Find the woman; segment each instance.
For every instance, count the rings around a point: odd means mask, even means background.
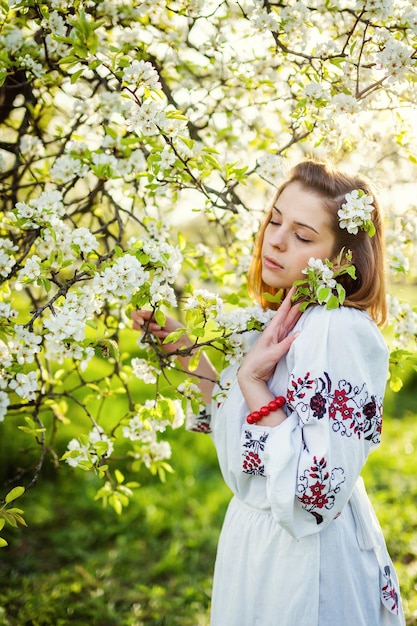
[[[264,332],[252,336],[252,345],[239,368],[234,364],[222,372],[218,386],[213,388],[214,370],[209,362],[203,359],[197,372],[201,377],[201,388],[207,403],[212,396],[211,427],[223,477],[233,493],[219,541],[214,577],[211,618],[211,626],[376,626],[404,624],[397,578],[377,521],[359,475],[371,449],[380,443],[382,403],[387,378],[388,352],[378,328],[386,319],[382,220],[378,203],[367,180],[359,176],[350,176],[313,161],[303,161],[292,170],[288,179],[278,190],[259,234],[249,275],[250,294],[265,307],[270,306],[264,295],[282,289],[288,294]],[[302,313],[293,303],[294,283],[302,279],[310,258],[335,262],[342,249],[351,250],[357,279],[346,273],[339,279],[347,293],[344,305],[332,310],[315,304]],[[156,337],[165,338],[178,324],[169,318],[164,329],[157,326],[148,312],[138,311],[133,314],[135,328],[145,324]],[[227,398],[218,405],[216,398],[219,388],[228,388]],[[168,352],[177,349],[179,344],[168,344]]]

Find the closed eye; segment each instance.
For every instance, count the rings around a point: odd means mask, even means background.
[[[302,237],[296,233],[295,235],[298,240],[306,243],[310,243],[312,240],[307,239]]]

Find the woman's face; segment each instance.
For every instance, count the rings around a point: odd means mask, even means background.
[[[265,284],[276,289],[290,288],[295,281],[303,278],[302,270],[308,265],[308,261],[312,257],[323,260],[332,259],[335,242],[335,237],[330,226],[330,218],[321,198],[305,188],[298,182],[292,182],[282,191],[273,208],[271,219],[265,230],[262,246],[262,278]]]

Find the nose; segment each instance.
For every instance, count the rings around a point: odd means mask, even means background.
[[[275,228],[275,231],[270,235],[269,242],[272,247],[276,248],[281,251],[286,249],[287,245],[287,237],[283,227]]]

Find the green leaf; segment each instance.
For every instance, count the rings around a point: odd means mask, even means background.
[[[326,308],[329,309],[334,309],[338,308],[339,304],[339,300],[338,299],[335,295],[331,295],[329,299],[327,300],[326,304]]]
[[[155,318],[156,322],[159,326],[164,327],[166,322],[166,317],[164,313],[159,309],[158,308],[155,312]]]
[[[122,484],[124,481],[124,476],[120,470],[116,469],[115,472],[115,477],[118,484]]]
[[[21,486],[17,486],[8,493],[5,498],[5,503],[9,503],[18,498],[25,492],[25,488]]]
[[[170,333],[163,341],[164,344],[169,343],[174,343],[176,342],[187,332],[185,328],[180,328]]]
[[[330,289],[327,287],[322,287],[317,290],[317,297],[319,302],[321,303],[326,302],[329,297],[330,293]]]
[[[268,302],[275,303],[281,303],[281,302],[283,298],[283,293],[284,293],[282,289],[280,289],[276,294],[272,294],[268,292],[266,292],[262,293],[262,297]],[[303,283],[306,281],[295,281],[298,282]]]

